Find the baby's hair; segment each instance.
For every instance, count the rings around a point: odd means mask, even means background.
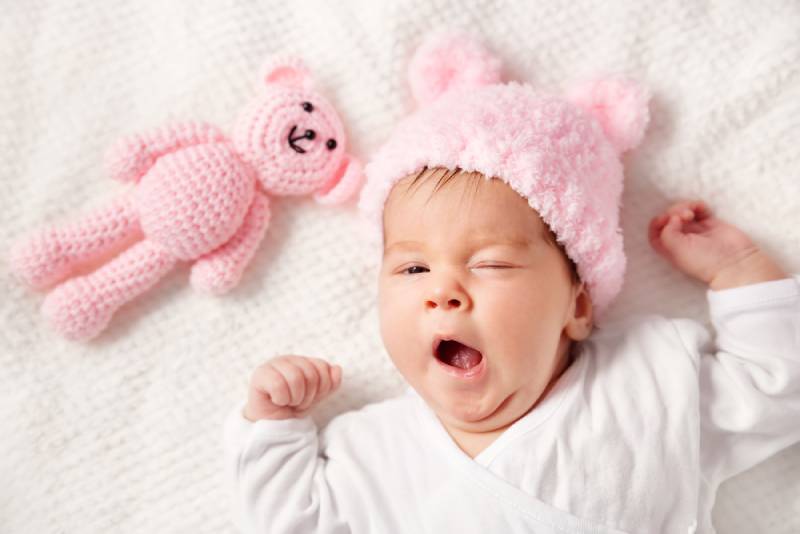
[[[485,175],[477,171],[465,171],[457,167],[454,169],[449,169],[441,167],[423,167],[413,178],[406,190],[406,194],[413,188],[415,184],[421,184],[426,180],[438,175],[438,181],[431,194],[431,198],[439,189],[456,177],[463,178],[470,180],[475,184],[474,192],[475,194],[486,179]],[[545,222],[546,231],[544,235],[546,242],[558,249],[566,260],[570,268],[570,273],[573,284],[579,284],[580,280],[575,263],[567,254],[564,248],[557,240],[555,235]]]

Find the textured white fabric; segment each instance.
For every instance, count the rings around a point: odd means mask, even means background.
[[[718,214],[743,228],[791,272],[800,271],[800,225],[797,217],[800,102],[800,8],[796,2],[602,2],[563,0],[552,2],[270,1],[5,1],[0,2],[0,461],[0,531],[14,533],[230,533],[218,435],[229,406],[245,394],[249,374],[258,363],[280,353],[299,353],[327,358],[344,366],[344,388],[315,414],[321,425],[339,412],[400,393],[404,387],[382,349],[375,316],[375,267],[362,249],[354,207],[320,207],[309,199],[274,202],[272,226],[238,289],[223,298],[203,297],[190,290],[187,267],[177,269],[146,295],[120,310],[97,341],[84,345],[65,342],[48,331],[37,312],[43,296],[29,292],[10,278],[4,257],[12,239],[37,225],[59,221],[115,196],[122,188],[102,173],[102,153],[118,137],[174,120],[202,119],[226,128],[250,95],[264,57],[279,50],[303,54],[323,90],[343,114],[354,154],[366,159],[411,104],[403,65],[426,30],[447,25],[478,31],[503,60],[510,76],[551,90],[596,72],[621,71],[649,84],[654,93],[652,123],[641,147],[629,156],[621,217],[629,263],[626,283],[608,319],[650,312],[707,321],[702,286],[672,269],[647,246],[646,221],[676,197],[705,198]],[[800,448],[794,447],[723,486],[714,517],[721,533],[800,532]]]
[[[237,403],[226,419],[224,438],[233,517],[244,533],[392,533],[419,532],[578,534],[713,532],[710,513],[718,484],[800,439],[800,349],[800,276],[708,293],[710,319],[719,334],[714,344],[706,328],[689,318],[670,320],[658,315],[632,316],[598,330],[580,345],[582,350],[548,395],[473,459],[462,452],[420,396],[410,387],[407,394],[335,417],[319,435],[311,417],[250,422],[241,415],[245,402]]]

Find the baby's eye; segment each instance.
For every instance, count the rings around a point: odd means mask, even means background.
[[[400,274],[419,274],[428,270],[427,268],[421,266],[415,265],[414,265],[402,270]],[[411,270],[417,270],[415,271],[411,272],[413,271]]]
[[[512,267],[510,265],[496,264],[480,264],[475,267],[480,268],[501,269],[506,269]]]

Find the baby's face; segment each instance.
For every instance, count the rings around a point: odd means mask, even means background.
[[[570,339],[584,339],[591,329],[591,304],[582,285],[572,283],[568,261],[560,250],[545,238],[549,229],[526,201],[502,181],[481,179],[480,185],[464,176],[457,176],[431,196],[437,180],[429,178],[409,189],[411,178],[405,178],[392,189],[384,211],[384,254],[379,283],[379,308],[382,338],[396,367],[414,389],[424,398],[450,431],[487,432],[505,428],[529,411],[566,367]],[[458,340],[461,344],[448,342],[433,350],[438,336]]]

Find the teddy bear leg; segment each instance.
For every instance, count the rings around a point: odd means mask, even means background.
[[[78,220],[38,230],[27,237],[16,242],[10,252],[10,265],[13,272],[26,283],[36,289],[43,289],[59,282],[70,276],[76,267],[98,261],[123,246],[142,236],[136,211],[131,200],[128,196],[116,199],[110,204],[90,212]]]
[[[149,289],[174,267],[177,260],[165,247],[145,238],[109,262],[90,274],[70,279],[53,289],[47,296],[42,306],[42,312],[53,328],[70,340],[82,341],[93,338],[106,327],[115,311],[125,303]]]

